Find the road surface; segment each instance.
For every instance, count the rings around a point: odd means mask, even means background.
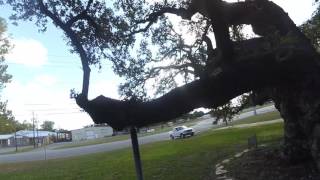
[[[33,151],[21,153],[13,154],[6,154],[0,155],[0,163],[22,162],[29,161],[33,161],[50,159],[63,158],[82,155],[87,154],[102,152],[106,152],[124,148],[131,147],[131,140],[123,140],[119,141],[101,144],[86,146],[62,149],[40,148]],[[212,125],[213,119],[209,116],[204,116],[202,121],[191,127],[197,132],[195,133],[200,133],[208,130],[214,127],[213,123]],[[163,132],[165,133],[161,133],[148,136],[140,137],[139,140],[139,144],[143,144],[160,141],[169,140],[168,132]],[[275,110],[273,106],[269,107],[265,107],[257,110],[257,114],[261,114]],[[247,112],[240,115],[234,119],[237,120],[248,117],[253,115],[253,111]]]

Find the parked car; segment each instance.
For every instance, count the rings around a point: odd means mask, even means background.
[[[194,134],[194,130],[191,128],[184,126],[180,126],[173,128],[173,130],[169,132],[170,137],[171,139],[180,138],[184,138],[188,136],[193,136]]]

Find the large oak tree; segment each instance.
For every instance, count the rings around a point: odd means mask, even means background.
[[[283,155],[294,162],[313,157],[320,167],[320,103],[319,92],[320,88],[319,55],[310,41],[293,22],[282,8],[269,0],[255,0],[234,2],[230,3],[220,0],[167,0],[154,2],[142,0],[121,0],[113,2],[109,2],[94,0],[72,0],[68,1],[48,0],[8,0],[16,12],[12,17],[13,20],[35,20],[42,30],[46,30],[46,24],[51,21],[64,32],[72,51],[79,54],[83,68],[83,84],[81,93],[72,92],[79,106],[89,113],[95,123],[107,123],[117,130],[132,126],[140,127],[155,123],[168,121],[199,107],[213,108],[223,105],[231,99],[244,93],[253,91],[256,95],[263,94],[272,98],[285,121],[284,150]],[[101,60],[110,60],[113,64],[113,70],[119,75],[125,78],[126,82],[121,85],[121,90],[124,100],[118,100],[100,96],[92,100],[88,100],[88,96],[90,76],[90,65],[101,65]],[[239,27],[245,25],[251,26],[255,36],[239,38]],[[157,88],[157,98],[145,99],[147,86],[152,84]],[[181,20],[183,31],[179,30],[172,19],[176,21],[178,16]]]

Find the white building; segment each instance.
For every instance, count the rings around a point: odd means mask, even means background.
[[[31,145],[33,142],[33,138],[35,138],[35,142],[39,144],[39,145],[48,144],[52,143],[52,137],[56,135],[56,133],[54,132],[38,130],[33,131],[27,130],[21,130],[16,133],[17,137],[17,143],[23,145]]]
[[[0,135],[0,147],[5,147],[12,146],[12,145],[14,142],[14,135],[12,134],[6,134],[4,135]]]
[[[50,138],[56,134],[54,132],[46,131],[34,130],[36,131],[24,130],[20,130],[22,131],[17,131],[15,135],[14,133],[10,134],[0,135],[0,147],[8,147],[18,145],[16,146],[21,146],[32,145],[34,141],[33,139],[34,137],[35,141],[38,145],[49,144],[52,142]]]
[[[109,126],[100,126],[96,127],[92,126],[94,127],[87,127],[80,129],[73,130],[71,131],[72,135],[72,141],[77,141],[88,140],[93,139],[106,137],[114,135],[113,134],[113,128],[112,128]]]

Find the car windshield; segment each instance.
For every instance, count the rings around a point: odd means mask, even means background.
[[[179,126],[181,127],[176,127],[176,130],[179,131],[183,129],[187,129],[186,128],[185,126]]]

